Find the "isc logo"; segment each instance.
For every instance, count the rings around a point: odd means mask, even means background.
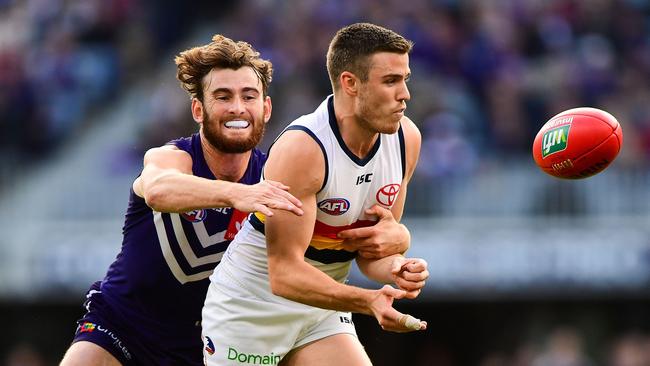
[[[318,208],[322,211],[326,213],[331,215],[338,216],[343,214],[349,210],[350,206],[349,201],[343,198],[330,198],[322,201],[318,203]]]
[[[570,125],[565,125],[560,127],[552,129],[546,132],[543,137],[542,150],[542,156],[543,158],[549,155],[566,149],[567,145],[567,138],[569,133]]]

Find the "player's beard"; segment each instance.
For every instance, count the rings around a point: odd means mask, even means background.
[[[387,115],[383,110],[383,106],[377,103],[373,103],[371,94],[365,90],[361,90],[359,94],[359,109],[358,116],[361,124],[366,128],[377,133],[392,134],[396,132],[399,127],[398,121],[394,115]]]
[[[218,150],[225,153],[243,153],[252,150],[261,140],[264,134],[265,124],[263,121],[263,116],[256,120],[250,120],[252,131],[248,137],[242,138],[229,138],[222,133],[221,132],[221,121],[215,120],[204,111],[203,114],[203,121],[202,126],[204,135],[210,144]]]

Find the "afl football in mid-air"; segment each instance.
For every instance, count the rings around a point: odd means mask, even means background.
[[[564,111],[550,118],[542,127],[534,139],[533,148],[533,156],[536,164],[545,172],[555,177],[567,179],[578,179],[592,176],[604,170],[617,156],[621,148],[623,140],[622,129],[616,118],[609,113],[599,109],[587,107],[580,107]]]

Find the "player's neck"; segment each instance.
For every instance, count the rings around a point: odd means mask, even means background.
[[[363,158],[368,154],[373,147],[380,134],[374,131],[367,127],[368,124],[364,121],[359,121],[354,112],[354,107],[350,100],[334,97],[334,109],[338,127],[341,135],[348,149],[358,157]]]
[[[239,181],[243,176],[247,168],[251,153],[251,150],[243,153],[225,153],[215,148],[201,135],[201,144],[205,160],[209,168],[217,179],[235,182]]]

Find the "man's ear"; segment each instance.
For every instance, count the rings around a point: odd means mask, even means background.
[[[192,98],[191,108],[193,119],[199,124],[203,122],[203,106],[202,102],[198,99],[196,98]]]
[[[349,95],[354,96],[358,95],[359,79],[354,74],[348,71],[343,71],[340,76],[339,79],[342,91]]]
[[[264,102],[264,123],[266,123],[270,120],[272,109],[272,104],[270,96],[266,96]]]

